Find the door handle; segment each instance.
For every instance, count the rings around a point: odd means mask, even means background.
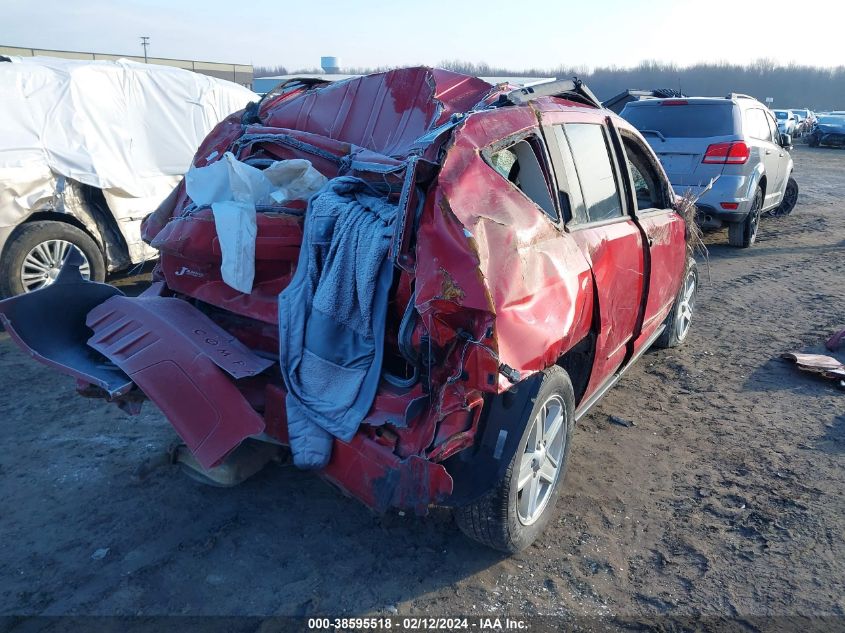
[[[647,241],[649,247],[652,247],[654,243],[654,239],[652,236],[648,236]]]
[[[773,152],[772,151],[767,149],[765,153],[767,154],[765,155],[769,155]]]

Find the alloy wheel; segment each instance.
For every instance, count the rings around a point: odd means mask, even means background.
[[[697,286],[697,275],[693,269],[688,271],[677,308],[677,312],[675,320],[675,334],[678,342],[682,342],[687,336],[690,330],[692,317],[695,303]]]
[[[520,461],[518,475],[517,515],[522,525],[530,525],[539,519],[549,502],[560,474],[561,464],[566,442],[565,423],[566,409],[563,401],[558,395],[552,395],[543,405],[531,423],[525,448]]]
[[[79,269],[83,279],[90,279],[90,266],[87,258],[83,252],[70,242],[56,239],[42,242],[33,247],[24,259],[20,272],[22,285],[29,292],[49,286],[56,280],[61,269],[72,249],[77,251],[84,260]]]
[[[752,244],[754,242],[758,231],[760,219],[762,203],[762,196],[759,192],[755,197],[753,205],[750,213],[748,229],[749,231],[749,240]]]
[[[781,204],[772,211],[772,216],[786,215],[797,205],[798,189],[794,184],[791,183],[787,185]],[[785,211],[787,209],[790,211]]]

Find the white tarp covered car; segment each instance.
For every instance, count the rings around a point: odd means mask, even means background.
[[[107,61],[80,61],[34,56],[0,61],[0,278],[0,294],[6,296],[43,287],[52,282],[71,248],[75,245],[85,257],[84,274],[101,281],[107,272],[119,270],[157,255],[140,238],[140,221],[160,204],[177,186],[202,140],[219,121],[257,99],[255,93],[236,84],[173,67],[143,64],[127,60]]]

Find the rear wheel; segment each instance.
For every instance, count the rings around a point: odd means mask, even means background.
[[[693,316],[698,289],[698,277],[697,264],[693,258],[689,258],[682,285],[671,310],[664,323],[664,332],[654,341],[654,346],[660,348],[669,348],[681,345],[688,336],[691,326],[691,321]]]
[[[771,215],[776,216],[784,216],[790,214],[796,205],[798,197],[798,186],[794,178],[790,177],[787,184],[781,204],[776,208],[771,211]]]
[[[7,297],[44,288],[52,284],[55,280],[69,254],[75,249],[82,255],[84,262],[79,268],[84,278],[102,282],[105,278],[105,264],[103,256],[98,246],[90,236],[75,226],[61,222],[51,221],[40,221],[22,225],[9,239],[0,266],[0,295]]]
[[[523,423],[524,431],[517,450],[509,465],[503,478],[495,487],[473,503],[455,509],[456,522],[462,531],[471,538],[497,550],[513,553],[528,547],[541,533],[553,515],[555,504],[568,462],[574,422],[574,397],[572,385],[566,372],[557,365],[544,371],[541,386],[529,419]]]
[[[819,138],[815,135],[811,135],[808,141],[808,145],[811,147],[818,147],[819,145]]]
[[[731,223],[728,225],[729,237],[729,242],[731,246],[743,248],[748,248],[755,242],[758,230],[761,212],[763,197],[762,189],[758,187],[753,200],[751,209],[743,222]]]

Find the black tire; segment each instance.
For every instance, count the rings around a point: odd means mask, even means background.
[[[798,194],[798,186],[796,181],[790,176],[785,190],[783,199],[780,205],[771,211],[771,216],[784,216],[789,215],[797,204]]]
[[[763,197],[763,193],[762,189],[758,187],[755,193],[751,209],[746,217],[744,221],[728,224],[728,230],[729,244],[734,247],[747,248],[754,244],[758,233]]]
[[[654,346],[660,348],[670,348],[680,346],[689,335],[690,323],[693,316],[698,289],[699,278],[696,261],[690,256],[687,263],[682,283],[670,312],[664,322],[664,332],[654,341]],[[690,294],[690,284],[692,289]]]
[[[543,372],[541,385],[529,418],[519,421],[524,430],[518,448],[508,467],[502,480],[482,497],[467,505],[455,509],[456,522],[462,531],[472,539],[492,548],[509,553],[515,553],[528,547],[542,532],[554,513],[554,508],[568,463],[574,426],[574,397],[572,384],[566,372],[558,366],[554,366]],[[522,497],[518,488],[520,471],[529,439],[533,439],[534,423],[547,404],[561,410],[563,414],[560,433],[563,443],[554,482],[545,489],[543,505],[536,509],[537,515],[527,524],[520,516],[520,504]],[[552,454],[552,446],[547,449],[544,441],[542,455]],[[541,474],[535,470],[534,478]],[[530,468],[523,471],[531,473]]]
[[[809,137],[808,143],[809,147],[819,147],[819,138],[814,134]]]
[[[95,241],[86,233],[77,227],[63,222],[51,221],[38,221],[21,225],[10,237],[6,245],[0,265],[0,296],[9,297],[27,292],[21,275],[21,271],[25,258],[35,247],[42,243],[57,240],[68,242],[80,250],[88,261],[90,268],[90,279],[97,281],[105,281],[105,263],[103,255]]]

